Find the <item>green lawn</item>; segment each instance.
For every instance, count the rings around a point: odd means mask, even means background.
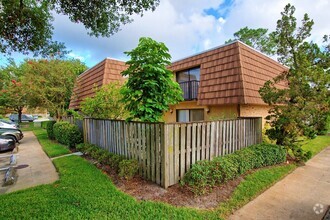
[[[312,156],[314,156],[324,149],[328,146],[330,146],[330,136],[318,136],[314,139],[305,141],[304,146],[303,144],[302,148],[307,151],[311,151],[312,152]]]
[[[34,129],[33,131],[35,135],[36,135],[43,149],[49,157],[54,157],[67,154],[70,153],[70,150],[65,146],[61,144],[54,141],[48,139],[47,133],[46,130],[40,128],[38,129]]]
[[[36,129],[40,129],[40,127],[34,127],[34,123],[32,122],[23,122],[19,124],[20,126],[20,130],[25,131],[32,131]]]
[[[75,156],[60,158],[54,160],[55,165],[60,174],[60,180],[53,184],[40,186],[33,188],[0,196],[0,203],[2,207],[0,214],[0,219],[30,219],[34,218],[49,219],[216,219],[216,213],[212,212],[204,212],[192,209],[184,208],[176,208],[165,204],[145,201],[140,202],[118,190],[105,174],[104,174],[93,165],[82,158]]]

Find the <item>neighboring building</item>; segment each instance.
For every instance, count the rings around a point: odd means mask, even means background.
[[[79,110],[80,103],[84,98],[94,96],[94,87],[100,87],[103,85],[109,84],[111,82],[118,82],[123,83],[125,80],[120,73],[127,68],[125,62],[117,60],[111,58],[107,58],[102,61],[91,68],[80,74],[78,78],[73,91],[73,95],[71,99],[69,109]]]
[[[267,56],[239,41],[237,41],[173,62],[169,69],[173,71],[174,79],[178,82],[183,91],[184,101],[174,106],[170,106],[170,110],[164,114],[164,122],[181,122],[211,120],[241,117],[264,117],[268,115],[269,106],[263,102],[259,94],[258,90],[263,86],[265,82],[280,74],[288,69]],[[93,85],[101,86],[112,81],[125,81],[120,73],[127,68],[124,62],[108,59],[106,59],[79,76],[78,82],[74,90],[76,97],[70,101],[70,108],[78,109],[80,101],[84,98],[93,95]],[[278,88],[284,88],[285,84],[279,84]]]

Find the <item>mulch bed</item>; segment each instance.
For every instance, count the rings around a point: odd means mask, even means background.
[[[118,176],[116,172],[108,166],[101,164],[89,157],[85,155],[84,157],[92,163],[94,164],[106,174],[108,175],[113,182],[117,187],[119,189],[127,194],[128,194],[140,201],[144,201],[146,200],[153,201],[157,201],[167,203],[174,206],[181,207],[190,207],[202,209],[213,209],[218,207],[219,203],[226,201],[231,195],[234,190],[237,186],[244,178],[244,176],[239,177],[233,180],[229,181],[225,184],[213,188],[212,192],[206,194],[201,196],[195,196],[187,187],[177,184],[165,189],[154,183],[150,181],[145,180],[138,176],[137,176],[130,180],[126,180]]]

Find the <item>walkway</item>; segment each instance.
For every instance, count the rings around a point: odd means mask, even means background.
[[[44,152],[33,132],[24,132],[24,137],[18,147],[19,149],[18,153],[17,166],[22,168],[17,169],[18,178],[16,183],[14,185],[3,187],[0,186],[0,194],[7,193],[39,185],[52,183],[59,178],[55,168],[52,162]]]
[[[263,220],[274,219],[279,219],[284,220],[289,219],[320,220],[324,215],[326,210],[330,204],[330,147],[328,147],[309,161],[303,166],[298,168],[292,173],[279,182],[252,201],[234,213],[234,214],[228,218],[234,220],[242,219],[246,220],[251,219]]]

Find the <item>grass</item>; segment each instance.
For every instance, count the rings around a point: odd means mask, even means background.
[[[38,129],[40,129],[40,127],[34,127],[34,123],[32,122],[23,122],[19,124],[20,126],[20,130],[25,131],[32,131]]]
[[[40,186],[0,196],[0,203],[2,207],[0,214],[0,219],[32,219],[36,218],[49,219],[148,219],[217,219],[216,213],[212,212],[200,211],[194,209],[182,208],[177,208],[161,203],[144,201],[140,202],[118,190],[105,174],[104,174],[93,165],[82,158],[75,156],[54,159],[54,163],[60,175],[60,180],[53,184]]]
[[[245,179],[239,184],[232,194],[230,199],[223,203],[221,203],[219,208],[217,212],[221,217],[225,217],[229,215],[233,211],[243,206],[256,197],[271,186],[280,180],[297,167],[293,164],[289,165],[284,165],[271,167],[258,170],[251,174],[247,175]]]
[[[34,129],[33,131],[34,133],[37,137],[43,149],[49,157],[55,157],[63,155],[70,153],[70,150],[65,146],[61,144],[54,141],[48,139],[47,133],[46,130],[40,128],[38,129]]]
[[[330,146],[330,136],[318,136],[314,139],[305,141],[305,142],[302,147],[302,149],[306,151],[310,151],[312,152],[312,156],[314,156],[324,149],[328,146]]]

